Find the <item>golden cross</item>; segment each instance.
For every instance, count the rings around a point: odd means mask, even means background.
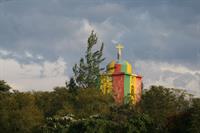
[[[122,49],[125,47],[121,44],[117,44],[116,48],[118,49],[117,59],[120,60],[121,59],[122,51]]]

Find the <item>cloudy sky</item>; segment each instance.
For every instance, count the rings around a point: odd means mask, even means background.
[[[79,61],[80,57],[84,55],[88,35],[89,35],[92,29],[96,32],[99,38],[99,44],[104,41],[105,45],[104,55],[106,59],[103,65],[107,64],[111,60],[116,58],[116,53],[115,44],[118,42],[124,44],[123,57],[131,63],[136,73],[143,75],[145,88],[152,84],[161,85],[168,87],[174,87],[183,89],[195,95],[200,95],[200,2],[197,0],[156,0],[152,1],[146,0],[56,0],[0,0],[0,79],[6,80],[12,87],[21,91],[40,90],[51,90],[56,86],[64,86],[65,82],[72,74],[71,70],[74,63]]]

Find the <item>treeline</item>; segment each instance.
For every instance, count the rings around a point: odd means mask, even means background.
[[[180,90],[161,87],[163,86],[152,86],[149,90],[145,90],[142,96],[142,101],[136,106],[130,104],[116,105],[111,95],[103,95],[98,89],[94,88],[80,89],[70,90],[66,87],[57,87],[51,92],[21,92],[15,91],[11,93],[10,88],[4,81],[0,81],[0,131],[7,133],[27,133],[31,132],[52,133],[56,132],[61,133],[80,133],[136,133],[196,133],[200,132],[200,98],[194,98],[190,95]]]

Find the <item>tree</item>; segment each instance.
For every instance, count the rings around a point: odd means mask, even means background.
[[[143,95],[141,103],[142,108],[145,113],[149,114],[149,116],[153,118],[153,120],[158,124],[156,125],[158,130],[166,130],[167,123],[169,122],[168,119],[172,119],[172,118],[181,114],[186,111],[189,107],[189,101],[187,100],[186,99],[187,94],[183,91],[177,89],[167,88],[166,88],[162,86],[151,86],[150,90],[146,91]],[[172,126],[174,125],[169,125]]]
[[[74,78],[75,81],[78,87],[79,86],[81,88],[94,88],[98,82],[98,79],[100,72],[104,69],[100,68],[100,63],[104,61],[105,58],[102,57],[103,53],[103,49],[104,45],[102,42],[101,48],[99,50],[93,51],[94,46],[97,45],[97,41],[98,39],[96,35],[93,31],[92,31],[88,39],[87,46],[86,54],[85,54],[84,58],[81,58],[79,64],[75,64],[73,68]]]
[[[49,117],[55,115],[59,110],[63,109],[64,105],[68,102],[70,101],[69,98],[70,96],[67,89],[64,87],[56,87],[55,86],[54,91],[50,92],[35,92],[34,94],[36,101],[36,107],[37,105],[39,109],[43,112],[45,117]]]
[[[42,113],[36,105],[35,107],[35,100],[34,96],[30,93],[27,92],[23,93],[18,92],[16,93],[0,93],[0,131],[8,133],[30,133],[37,127],[42,124],[43,120],[43,115]]]
[[[10,92],[8,91],[12,88],[3,80],[0,80],[0,92]]]
[[[189,126],[190,124],[190,126],[188,131],[192,133],[196,132],[196,133],[200,131],[200,98],[195,98],[195,100],[194,98],[192,102],[191,115]]]
[[[91,114],[85,117],[81,118],[77,118],[77,116],[72,114],[68,114],[64,116],[56,116],[47,118],[46,121],[45,125],[43,126],[42,127],[43,132],[53,132],[80,133],[78,132],[85,133],[145,133],[154,132],[152,129],[153,124],[151,119],[148,115],[141,113],[137,112],[134,108],[126,105],[127,106],[118,106],[110,107],[110,111],[107,115],[103,114],[99,114],[99,112],[92,115]],[[96,90],[92,89],[90,90],[94,91]],[[86,91],[89,90],[88,88]]]
[[[66,86],[69,90],[69,92],[75,93],[78,87],[77,86],[73,77],[71,77],[69,82],[66,82]]]

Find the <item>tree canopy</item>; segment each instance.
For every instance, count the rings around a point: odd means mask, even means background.
[[[22,92],[0,93],[0,131],[4,131],[8,133],[19,132],[44,132],[48,133],[61,132],[78,132],[93,133],[91,132],[102,133],[112,132],[119,133],[150,133],[148,132],[157,133],[175,133],[179,132],[184,133],[192,133],[200,131],[200,122],[199,118],[200,114],[200,99],[189,96],[186,92],[171,88],[166,88],[162,86],[153,86],[149,89],[144,91],[141,102],[136,106],[129,104],[119,105],[114,102],[112,95],[104,95],[97,89],[87,88],[89,89],[77,89],[75,94],[65,87],[57,87],[51,92]]]

